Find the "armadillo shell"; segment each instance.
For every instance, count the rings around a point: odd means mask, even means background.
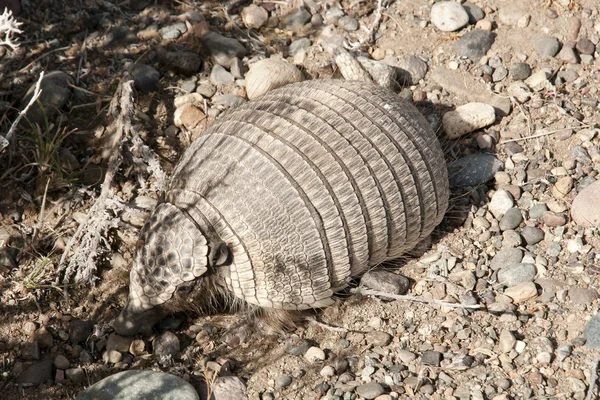
[[[329,305],[334,292],[346,286],[350,279],[383,262],[400,256],[428,235],[441,220],[447,208],[449,191],[446,166],[441,148],[428,123],[413,105],[391,92],[372,84],[331,80],[319,80],[292,84],[271,92],[234,110],[213,125],[190,146],[176,168],[166,201],[182,209],[201,226],[206,226],[231,247],[233,263],[218,269],[229,289],[239,298],[258,306],[289,309],[304,309]]]

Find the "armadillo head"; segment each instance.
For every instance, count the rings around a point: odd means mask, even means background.
[[[169,203],[163,203],[156,208],[142,230],[140,238],[141,245],[137,250],[130,274],[129,296],[125,307],[112,325],[118,334],[129,336],[141,332],[148,333],[154,324],[171,312],[178,311],[174,295],[178,289],[188,287],[201,278],[214,263],[215,259],[222,258],[223,242],[211,244],[186,212]]]

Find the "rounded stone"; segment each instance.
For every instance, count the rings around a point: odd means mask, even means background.
[[[460,158],[448,165],[450,183],[450,187],[476,186],[485,183],[493,178],[496,173],[504,168],[504,163],[492,155],[483,153],[474,153]]]
[[[557,55],[560,49],[561,49],[561,45],[557,38],[553,37],[541,37],[533,40],[533,44],[536,51],[541,57],[546,58],[551,58]]]
[[[176,376],[162,372],[142,370],[135,371],[125,371],[117,373],[101,380],[88,388],[77,396],[75,400],[118,400],[159,398],[163,400],[199,400],[199,395],[191,384]]]
[[[532,282],[536,274],[536,269],[535,265],[527,263],[520,263],[518,264],[509,265],[500,269],[497,274],[499,282],[504,284],[508,286],[513,286],[525,282]]]
[[[174,358],[178,356],[180,351],[180,343],[178,337],[174,333],[167,331],[162,334],[154,339],[152,343],[154,356],[161,360],[168,358]]]
[[[532,70],[529,64],[523,62],[519,62],[511,65],[510,70],[510,74],[512,79],[515,80],[524,80],[531,76]]]
[[[137,90],[143,93],[148,93],[153,91],[158,88],[158,83],[160,79],[160,73],[156,69],[149,65],[143,64],[135,64],[132,68],[131,72],[135,87]]]
[[[469,16],[467,12],[460,4],[460,3],[448,1],[443,1],[436,3],[432,6],[430,15],[431,21],[437,28],[443,31],[450,32],[455,31],[467,25],[469,21]]]
[[[567,219],[565,215],[558,213],[557,213],[550,211],[546,211],[543,215],[543,220],[545,225],[551,227],[563,226],[567,223]],[[573,208],[572,211],[573,213]]]
[[[485,56],[495,41],[496,34],[482,29],[476,29],[463,35],[459,41],[456,50],[459,55],[466,57],[475,62],[477,62],[484,56]]]
[[[69,368],[70,366],[70,361],[63,355],[59,355],[55,357],[54,362],[55,367],[59,369],[65,370]]]
[[[310,348],[309,348],[304,355],[304,356],[309,362],[314,363],[325,360],[325,354],[323,350],[318,347],[314,346]]]
[[[348,16],[342,16],[338,21],[338,26],[346,31],[351,32],[358,30],[359,26],[358,22],[355,18]]]
[[[522,230],[521,234],[524,239],[528,245],[534,245],[538,243],[544,239],[545,235],[544,231],[536,227],[531,226],[527,226]]]
[[[576,49],[582,54],[593,55],[595,50],[595,46],[593,42],[588,39],[583,38],[585,39],[580,39],[576,44]]]
[[[523,253],[521,249],[515,248],[504,248],[498,252],[490,262],[490,268],[493,270],[498,270],[508,265],[513,265],[521,263],[523,259]]]
[[[374,399],[385,392],[383,386],[376,382],[371,382],[366,384],[358,386],[356,389],[356,393],[366,399]]]
[[[485,15],[484,11],[478,6],[468,1],[462,4],[462,5],[469,17],[469,24],[475,24],[479,21],[483,19]]]
[[[490,212],[495,216],[493,217],[499,218],[503,215],[510,209],[514,206],[514,201],[511,193],[503,189],[499,189],[493,195],[488,207]]]
[[[581,191],[574,199],[571,210],[571,216],[576,224],[583,227],[596,227],[600,225],[600,181],[591,184]]]
[[[517,228],[523,220],[521,212],[518,208],[509,208],[499,222],[499,226],[502,232],[503,231]]]
[[[289,386],[292,382],[292,377],[288,375],[285,375],[281,376],[277,379],[276,384],[279,387],[285,387]]]

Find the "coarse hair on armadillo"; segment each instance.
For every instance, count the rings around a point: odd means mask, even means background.
[[[241,314],[246,316],[244,323],[252,326],[258,331],[268,334],[282,334],[292,330],[316,310],[292,310],[266,309],[249,303],[233,295],[226,285],[222,278],[215,274],[209,274],[203,279],[198,279],[192,282],[189,286],[175,292],[171,301],[165,303],[163,311],[167,314],[181,312],[190,313],[196,315],[213,315],[220,314],[226,311],[230,313]]]

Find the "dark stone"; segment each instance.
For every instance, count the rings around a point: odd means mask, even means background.
[[[469,17],[469,24],[476,24],[477,22],[485,17],[485,14],[483,10],[478,6],[468,1],[462,4],[462,5]]]
[[[485,56],[495,41],[496,35],[497,34],[480,29],[476,29],[462,36],[457,45],[457,51],[459,55],[466,57],[477,63],[483,56]]]
[[[576,43],[576,47],[577,51],[582,54],[593,55],[595,51],[595,47],[594,43],[589,40],[584,38],[585,39],[581,39]]]
[[[442,359],[443,358],[442,353],[435,351],[424,351],[421,357],[421,364],[423,365],[427,365],[439,367]]]
[[[17,379],[17,383],[27,385],[38,385],[47,382],[51,380],[53,375],[52,373],[53,363],[54,363],[52,359],[48,359],[35,363],[27,368],[21,373]]]
[[[70,324],[69,331],[69,337],[74,345],[83,342],[85,342],[91,333],[93,328],[93,324],[91,321],[77,320],[72,320]]]
[[[156,90],[160,79],[160,73],[156,69],[149,65],[143,64],[135,64],[132,68],[131,72],[134,82],[135,88],[139,91],[143,93],[148,93]]]
[[[371,289],[391,294],[402,295],[407,293],[410,287],[410,283],[409,279],[401,275],[395,274],[394,272],[382,270],[371,270],[364,274],[361,280],[361,285],[365,286]]]
[[[505,164],[491,154],[475,153],[461,158],[453,162],[448,167],[451,187],[472,186],[476,186],[485,183],[494,178],[495,173],[502,170]]]
[[[532,70],[529,64],[521,62],[519,62],[512,65],[511,64],[510,70],[510,74],[513,80],[524,80],[531,76]]]

